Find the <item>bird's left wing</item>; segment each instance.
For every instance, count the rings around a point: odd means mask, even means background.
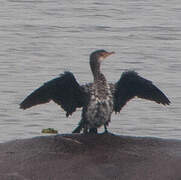
[[[113,94],[114,98],[114,111],[116,112],[120,112],[120,111],[125,104],[130,100],[135,97],[137,97],[149,100],[154,101],[159,104],[167,105],[171,104],[169,100],[163,92],[158,88],[150,81],[143,78],[133,71],[129,71],[123,73],[120,79],[115,85],[114,87],[115,89]]]
[[[82,87],[79,85],[74,76],[71,72],[66,72],[63,74],[59,76],[61,77],[56,78],[45,83],[40,87],[37,89],[24,99],[24,101],[20,103],[20,108],[25,109],[29,108],[36,105],[41,104],[47,103],[52,100],[63,108],[66,112],[66,116],[70,115],[75,111],[77,107],[81,107],[84,105],[84,101],[86,96],[84,91]]]

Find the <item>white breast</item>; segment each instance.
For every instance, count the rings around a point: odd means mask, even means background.
[[[86,122],[88,123],[88,128],[97,128],[105,124],[105,125],[109,123],[111,115],[113,111],[113,105],[112,98],[111,94],[106,97],[106,99],[101,99],[97,97],[93,94],[92,93],[89,104],[87,108],[87,110],[85,114],[86,118]]]

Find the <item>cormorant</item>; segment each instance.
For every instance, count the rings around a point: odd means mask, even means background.
[[[77,128],[72,133],[80,133],[83,128],[83,133],[92,132],[97,132],[97,128],[98,128],[104,124],[105,132],[107,132],[107,127],[111,119],[111,114],[119,112],[128,101],[135,97],[141,98],[149,100],[154,101],[159,104],[168,105],[171,103],[165,94],[150,81],[145,79],[140,76],[134,71],[127,71],[123,73],[118,81],[114,84],[108,83],[105,77],[100,70],[100,66],[103,60],[115,52],[108,52],[104,50],[97,50],[90,55],[90,67],[94,78],[94,82],[83,85],[79,85],[74,76],[71,72],[65,72],[58,77],[47,82],[33,92],[20,104],[20,108],[25,109],[29,108],[35,105],[46,103],[52,100],[63,108],[66,112],[67,117],[77,110],[75,108],[82,108],[82,117],[80,122]]]

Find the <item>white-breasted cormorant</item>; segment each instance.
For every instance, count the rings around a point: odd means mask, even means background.
[[[45,83],[39,88],[33,92],[20,104],[20,108],[25,109],[29,108],[35,105],[46,103],[52,100],[63,108],[66,112],[67,117],[77,110],[75,108],[82,108],[82,117],[78,127],[72,132],[79,133],[83,129],[85,134],[87,131],[93,132],[97,132],[97,128],[104,125],[106,131],[111,118],[111,114],[114,112],[119,112],[126,103],[133,98],[136,97],[154,101],[159,104],[168,105],[171,103],[165,94],[150,81],[143,78],[133,71],[129,71],[123,72],[120,79],[114,84],[107,82],[105,76],[101,73],[100,66],[103,60],[115,52],[108,52],[104,50],[97,50],[90,55],[90,65],[94,80],[94,82],[83,85],[79,85],[74,76],[71,72],[66,72],[58,77]]]

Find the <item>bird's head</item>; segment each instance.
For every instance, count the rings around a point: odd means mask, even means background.
[[[111,55],[115,53],[116,52],[108,52],[104,50],[96,50],[98,51],[93,51],[95,52],[91,53],[90,58],[90,62],[92,60],[93,61],[98,60],[96,61],[101,62],[106,58]]]
[[[95,52],[91,53],[90,58],[90,65],[92,72],[94,75],[95,77],[95,73],[96,75],[99,71],[100,73],[100,65],[101,63],[104,59],[112,54],[114,54],[114,52],[108,52],[104,50],[96,50],[98,51],[93,51]]]

